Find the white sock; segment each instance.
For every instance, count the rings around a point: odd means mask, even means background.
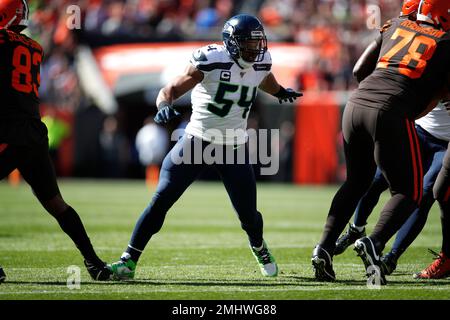
[[[262,245],[259,247],[253,247],[253,249],[256,249],[254,250],[258,251],[262,250],[264,246]]]
[[[127,260],[131,258],[131,255],[129,253],[125,252],[123,252],[123,253],[120,258],[122,259],[120,260]]]
[[[351,226],[359,232],[361,232],[365,230],[365,226],[357,226],[353,223]]]

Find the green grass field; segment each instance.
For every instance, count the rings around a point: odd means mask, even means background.
[[[246,235],[241,229],[224,189],[220,183],[195,183],[172,208],[160,233],[151,240],[139,263],[135,281],[98,283],[91,280],[83,266],[81,257],[67,236],[61,232],[58,225],[40,206],[26,184],[13,188],[4,182],[0,184],[0,262],[8,276],[7,281],[0,286],[0,300],[13,299],[202,299],[372,299],[450,299],[450,280],[419,282],[412,278],[412,273],[420,270],[433,260],[426,248],[439,249],[441,240],[438,206],[433,207],[427,226],[411,248],[402,258],[396,273],[388,277],[389,285],[379,290],[368,289],[362,263],[351,249],[334,260],[338,281],[333,284],[314,282],[310,256],[315,243],[319,240],[329,206],[337,187],[301,187],[289,185],[263,184],[258,186],[258,205],[265,218],[265,237],[280,267],[278,278],[262,278],[248,246]],[[100,256],[109,262],[117,260],[127,244],[136,220],[150,199],[152,194],[141,181],[83,181],[63,180],[60,184],[64,197],[79,213]],[[81,267],[81,288],[70,290],[67,286],[67,268],[73,264]],[[378,208],[369,222],[369,232],[378,216]],[[381,203],[387,198],[384,194]]]

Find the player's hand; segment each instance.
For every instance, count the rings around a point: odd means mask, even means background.
[[[181,115],[181,113],[173,108],[174,107],[167,103],[161,103],[161,104],[157,113],[155,117],[154,116],[154,121],[158,124],[164,124],[168,122],[172,119],[180,115]]]
[[[280,104],[283,102],[288,102],[288,101],[292,103],[293,101],[299,97],[303,96],[303,94],[299,92],[294,91],[293,89],[289,88],[286,89],[281,86],[280,85],[280,89],[274,96],[278,98]]]

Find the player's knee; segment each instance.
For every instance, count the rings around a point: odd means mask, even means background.
[[[152,205],[160,205],[166,203],[171,202],[171,201],[173,197],[171,192],[167,190],[163,190],[165,191],[159,191],[155,193],[152,199]]]
[[[65,202],[60,194],[59,194],[54,197],[48,200],[41,201],[41,202],[44,207],[51,215],[55,217],[60,215],[67,210],[68,206],[69,207],[67,203]]]
[[[434,202],[434,196],[433,185],[424,187],[423,191],[422,202]]]
[[[343,187],[348,190],[353,194],[357,194],[360,199],[366,192],[369,188],[371,184],[371,180],[369,179],[366,180],[355,177],[349,177],[344,183],[342,187]]]
[[[433,194],[435,201],[436,199],[439,203],[443,203],[447,200],[445,198],[446,192],[444,191],[447,191],[442,189],[444,188],[436,188],[436,186],[433,190]]]
[[[355,171],[347,170],[347,175],[346,180],[345,182],[349,184],[356,185],[366,186],[370,186],[373,180],[373,175],[361,174],[363,173],[359,171]]]

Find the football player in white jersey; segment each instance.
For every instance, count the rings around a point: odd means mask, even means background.
[[[247,233],[251,250],[259,265],[261,272],[264,276],[277,276],[278,267],[263,238],[263,219],[256,206],[256,184],[253,169],[249,159],[246,132],[248,114],[257,94],[258,88],[276,97],[281,101],[293,101],[302,94],[280,86],[271,72],[272,63],[263,26],[257,18],[250,15],[242,14],[233,17],[225,23],[222,34],[224,45],[211,44],[194,51],[189,64],[183,73],[161,89],[156,101],[158,112],[154,120],[158,123],[165,123],[180,114],[172,105],[173,101],[192,89],[191,99],[192,105],[192,116],[183,136],[165,158],[161,169],[160,178],[154,197],[137,222],[129,244],[119,261],[108,265],[116,280],[132,279],[135,273],[136,263],[149,240],[162,226],[167,212],[200,173],[212,165],[219,173],[231,200],[233,206],[240,220],[242,229]],[[216,154],[227,155],[226,160],[209,164],[203,159],[199,164],[194,157],[212,146]],[[238,152],[244,155],[244,161],[235,163]],[[180,155],[187,161],[173,161]],[[227,156],[231,153],[231,161]],[[199,146],[200,150],[194,147]]]
[[[443,159],[441,169],[436,179],[433,189],[434,198],[438,201],[441,213],[441,221],[442,241],[440,254],[438,254],[430,250],[435,256],[434,262],[433,262],[420,272],[414,274],[414,278],[419,279],[440,279],[450,277],[450,152],[448,148]],[[450,114],[450,100],[448,96],[447,99],[443,104],[447,112]]]

